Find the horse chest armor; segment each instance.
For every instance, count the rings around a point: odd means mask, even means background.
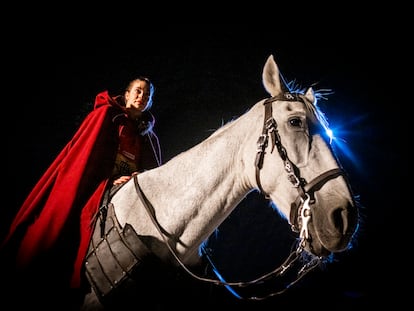
[[[113,204],[107,204],[106,217],[102,217],[102,213],[97,218],[90,243],[85,263],[86,275],[90,283],[101,302],[105,302],[111,299],[116,293],[124,292],[129,288],[136,288],[140,272],[147,262],[154,262],[150,258],[154,259],[154,256],[140,238],[132,227],[128,223],[122,229],[115,215]]]

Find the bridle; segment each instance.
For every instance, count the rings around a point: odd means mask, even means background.
[[[314,203],[313,197],[313,193],[321,188],[326,182],[339,176],[344,175],[344,171],[340,168],[331,169],[321,174],[309,182],[302,178],[298,169],[290,160],[280,138],[277,128],[277,124],[272,115],[272,103],[276,100],[305,102],[301,94],[286,92],[281,95],[276,96],[266,99],[263,104],[265,108],[263,131],[257,142],[257,154],[255,160],[256,180],[259,191],[268,198],[268,196],[263,189],[260,179],[260,170],[262,169],[265,152],[269,141],[269,135],[272,142],[272,150],[276,146],[279,154],[284,163],[284,167],[287,174],[287,178],[298,191],[298,196],[291,204],[290,222],[292,230],[299,233],[299,241],[296,249],[292,251],[284,262],[277,268],[251,281],[237,282],[227,282],[222,280],[206,278],[195,274],[182,262],[174,250],[170,245],[165,235],[155,217],[151,204],[145,196],[141,189],[136,174],[134,177],[135,188],[139,197],[143,203],[152,221],[159,232],[170,252],[182,268],[193,277],[199,280],[217,285],[243,287],[261,283],[273,276],[283,276],[287,270],[293,267],[303,253],[306,242],[309,238],[308,224],[312,213],[310,204]],[[294,284],[298,282],[302,277],[320,264],[322,258],[312,255],[311,261],[303,264],[297,273],[296,278],[281,290],[273,292],[264,296],[238,297],[242,299],[253,300],[262,300],[272,296],[278,295],[284,292]],[[202,248],[204,254],[214,268],[213,264],[207,250]]]
[[[263,104],[265,108],[264,121],[262,132],[257,142],[257,153],[255,161],[256,173],[256,180],[258,188],[265,197],[269,198],[265,191],[263,190],[260,179],[260,170],[262,169],[265,152],[270,138],[272,143],[272,150],[276,146],[279,155],[283,161],[288,180],[292,183],[293,187],[297,189],[298,195],[295,201],[291,205],[291,210],[289,219],[292,226],[292,230],[300,233],[299,237],[305,242],[309,238],[309,234],[307,225],[311,216],[311,212],[309,204],[313,203],[312,197],[314,192],[318,190],[328,181],[341,175],[346,177],[344,171],[340,168],[335,168],[327,171],[321,174],[308,183],[300,175],[300,171],[291,161],[288,157],[286,150],[281,141],[279,133],[277,129],[277,123],[272,114],[272,103],[277,100],[290,101],[298,101],[306,104],[302,94],[286,92],[281,95],[276,96],[266,99]]]

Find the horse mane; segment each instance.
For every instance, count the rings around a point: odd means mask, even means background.
[[[306,109],[308,110],[310,116],[312,116],[311,120],[314,125],[321,124],[324,129],[329,129],[329,124],[326,116],[324,112],[319,108],[318,101],[322,99],[327,100],[327,96],[333,94],[332,90],[328,89],[314,89],[315,83],[311,85],[314,95],[315,99],[313,103],[305,102]],[[286,85],[289,91],[289,92],[304,95],[308,88],[303,87],[298,84],[296,80],[292,80],[288,82],[287,81]]]

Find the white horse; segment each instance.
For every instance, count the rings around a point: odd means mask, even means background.
[[[133,291],[135,286],[145,279],[142,275],[156,272],[149,272],[153,259],[165,266],[182,267],[197,278],[221,285],[239,285],[201,277],[190,271],[200,260],[200,247],[217,228],[250,192],[259,191],[273,203],[298,234],[298,247],[294,253],[305,253],[320,259],[347,249],[358,228],[358,210],[350,186],[325,134],[327,123],[316,104],[317,95],[311,87],[302,92],[289,90],[289,85],[284,83],[274,58],[270,54],[263,69],[263,84],[270,97],[259,101],[244,114],[221,127],[206,139],[188,150],[179,154],[161,166],[144,172],[132,179],[113,195],[109,204],[105,205],[98,221],[85,262],[87,276],[91,284],[91,291],[85,298],[83,308],[96,310],[107,306],[119,306],[127,297],[140,300],[140,291]],[[287,262],[285,268],[290,266],[291,262]]]

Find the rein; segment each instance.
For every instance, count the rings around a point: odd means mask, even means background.
[[[300,258],[305,246],[306,241],[310,238],[308,228],[308,224],[312,214],[310,204],[315,203],[311,198],[314,192],[318,190],[327,182],[332,179],[344,174],[343,170],[339,168],[332,169],[325,172],[318,176],[308,183],[301,177],[297,168],[288,158],[286,150],[282,144],[277,128],[277,124],[272,115],[272,103],[277,100],[292,101],[299,101],[305,103],[300,94],[287,92],[281,95],[269,98],[264,101],[265,112],[262,133],[257,142],[257,153],[255,161],[256,173],[256,181],[260,192],[264,194],[266,198],[269,198],[263,189],[260,180],[260,170],[262,169],[265,152],[270,136],[272,143],[271,153],[276,145],[276,147],[281,158],[284,162],[284,167],[287,174],[287,178],[298,191],[298,195],[296,199],[291,205],[290,221],[292,230],[299,233],[300,240],[296,249],[292,251],[284,262],[277,268],[257,278],[250,281],[240,282],[228,282],[216,279],[207,278],[194,274],[181,260],[169,243],[154,214],[154,210],[151,204],[145,196],[138,182],[137,175],[133,176],[136,190],[153,223],[173,256],[181,267],[189,274],[196,279],[217,285],[244,287],[260,283],[272,276],[282,276]],[[282,293],[296,283],[306,274],[319,265],[321,258],[314,256],[310,261],[302,266],[297,273],[296,279],[292,281],[283,289],[264,296],[238,297],[242,299],[257,300],[262,300]],[[208,254],[204,251],[207,258],[212,264]]]
[[[184,264],[168,242],[165,234],[161,228],[155,217],[151,203],[149,202],[138,183],[137,175],[133,175],[134,183],[137,193],[148,213],[152,221],[170,252],[182,268],[190,275],[196,279],[203,282],[212,283],[216,285],[229,286],[245,287],[256,284],[261,283],[272,276],[282,276],[301,256],[302,251],[304,250],[300,243],[295,251],[293,251],[281,265],[275,269],[257,278],[250,281],[238,282],[227,282],[216,279],[206,278],[195,274]],[[247,300],[263,300],[269,297],[281,294],[300,280],[303,276],[309,272],[319,264],[319,258],[316,257],[301,268],[297,274],[297,278],[291,282],[283,289],[264,296],[238,297]],[[207,253],[205,253],[209,261],[212,262]]]

